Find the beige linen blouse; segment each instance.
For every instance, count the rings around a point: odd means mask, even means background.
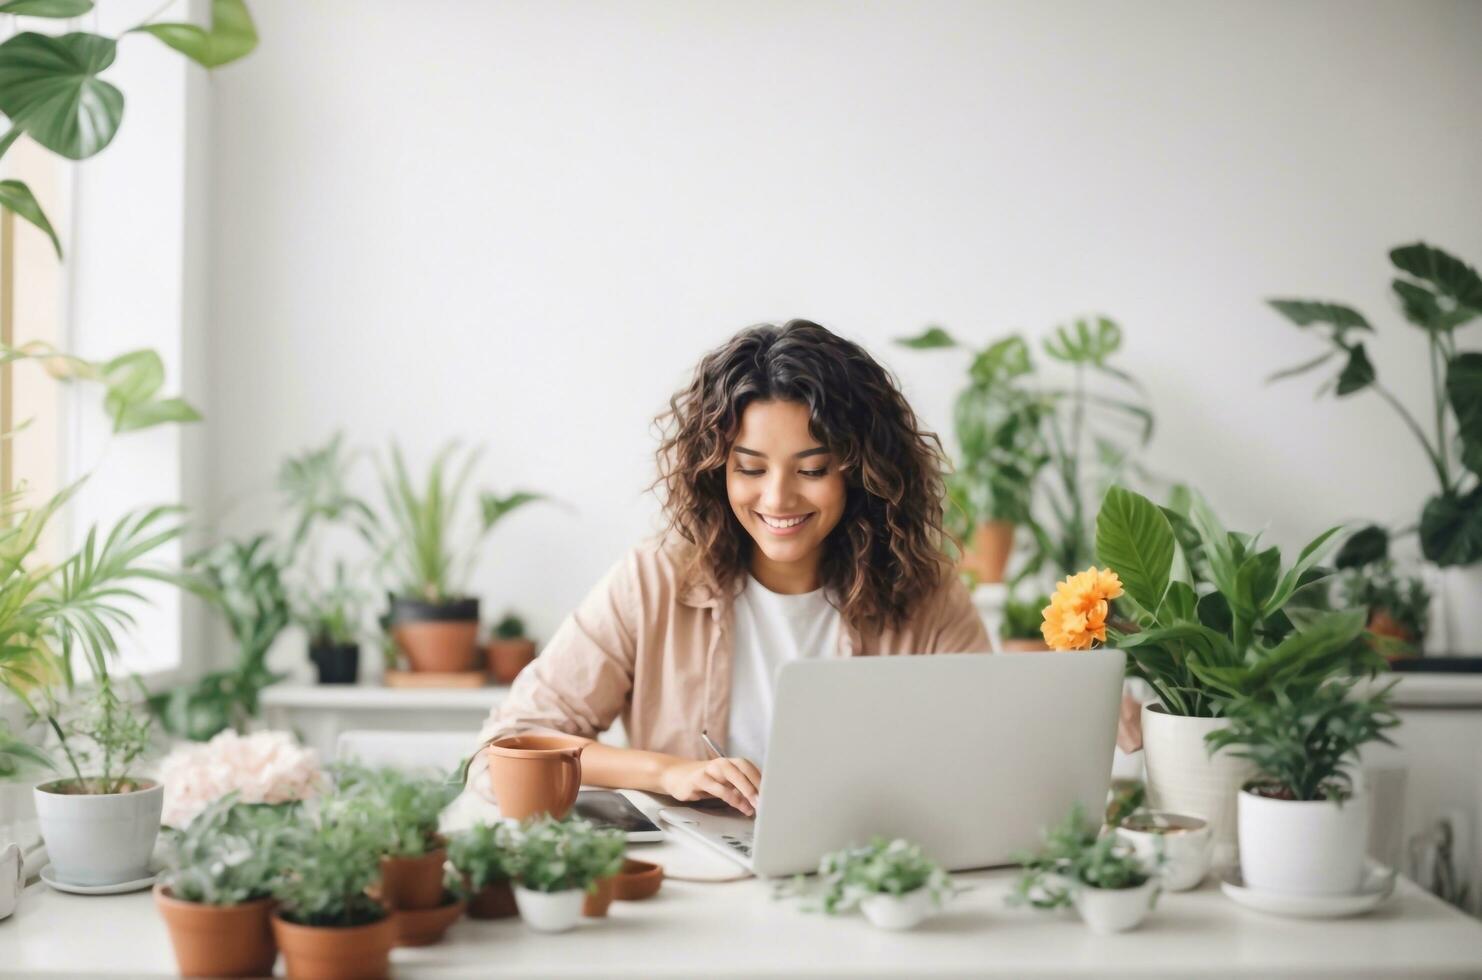
[[[732,652],[732,600],[745,581],[739,578],[730,594],[720,595],[687,575],[687,546],[654,539],[639,546],[617,563],[559,628],[534,662],[518,676],[507,699],[492,711],[481,732],[481,744],[515,733],[543,730],[594,738],[621,715],[631,747],[698,759],[707,756],[699,732],[728,732]],[[863,633],[845,621],[840,624],[837,656],[895,655],[990,651],[986,629],[956,573],[947,573],[942,584],[900,629]]]

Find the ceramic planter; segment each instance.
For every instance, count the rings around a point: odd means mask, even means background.
[[[586,893],[581,888],[549,893],[530,890],[515,884],[514,891],[520,915],[530,928],[539,932],[555,933],[568,931],[576,926],[581,918]]]
[[[434,909],[444,903],[444,865],[446,861],[446,848],[440,847],[423,855],[413,856],[383,856],[380,860],[380,900],[393,911]]]
[[[354,684],[358,682],[359,650],[358,644],[332,645],[312,646],[309,651],[309,658],[316,666],[318,684]]]
[[[1239,796],[1240,867],[1245,886],[1253,890],[1312,896],[1350,895],[1357,892],[1363,880],[1368,837],[1369,811],[1367,796],[1360,793],[1345,801],[1296,801],[1270,798],[1245,790]]]
[[[1211,756],[1207,750],[1204,735],[1228,725],[1224,719],[1183,717],[1168,714],[1159,706],[1148,706],[1142,708],[1143,749],[1147,776],[1147,801],[1150,809],[1201,817],[1208,822],[1213,840],[1213,861],[1218,864],[1232,864],[1237,854],[1236,799],[1240,790],[1255,774],[1253,765],[1223,749]]]
[[[511,883],[505,880],[484,886],[470,897],[468,905],[468,913],[471,918],[485,920],[506,918],[518,914]]]
[[[446,932],[463,914],[467,905],[466,901],[445,893],[442,903],[430,909],[399,910],[392,916],[396,927],[396,946],[401,947],[430,945],[440,940]]]
[[[1453,566],[1437,569],[1433,621],[1442,629],[1432,632],[1438,642],[1426,644],[1434,654],[1461,656],[1482,656],[1482,563],[1470,566]]]
[[[487,670],[498,684],[510,685],[522,670],[532,662],[536,654],[536,646],[533,641],[525,638],[501,639],[490,639],[485,647]]]
[[[1003,583],[1006,568],[1012,552],[1015,526],[1011,521],[991,520],[976,526],[960,563],[961,567],[974,573],[979,583]]]
[[[477,639],[479,619],[479,600],[470,598],[443,603],[433,603],[392,596],[387,621],[393,639],[404,655],[413,671],[452,673],[474,670],[482,666],[478,659]]]
[[[908,930],[917,926],[935,911],[935,904],[929,889],[922,887],[900,896],[881,893],[871,895],[860,900],[860,909],[870,923],[878,928],[889,930]]]
[[[1127,931],[1140,925],[1150,911],[1158,890],[1157,879],[1150,879],[1141,886],[1123,889],[1106,889],[1081,886],[1074,889],[1073,901],[1079,915],[1092,932],[1104,935]]]
[[[268,898],[235,905],[215,906],[176,899],[161,885],[154,888],[155,905],[166,923],[180,974],[186,977],[256,977],[272,975],[278,952],[271,925],[271,916],[275,903]]]
[[[306,926],[288,922],[275,912],[271,919],[274,936],[284,957],[287,977],[305,980],[383,980],[389,976],[389,956],[397,936],[394,915],[390,913],[376,922],[364,925],[340,927]]]
[[[86,795],[58,792],[73,781],[66,779],[40,784],[33,791],[39,825],[55,877],[65,882],[80,885],[112,885],[138,880],[149,875],[149,864],[160,826],[163,801],[163,786],[151,780],[136,780],[139,789],[127,793]]]
[[[584,917],[600,918],[606,917],[615,895],[615,884],[613,876],[597,880],[595,890],[585,893],[582,911]]]
[[[1142,811],[1130,816],[1115,831],[1118,837],[1130,844],[1138,857],[1148,869],[1155,867],[1161,858],[1162,865],[1159,876],[1163,889],[1176,892],[1192,889],[1203,881],[1211,865],[1213,839],[1207,821],[1197,817],[1153,811]]]

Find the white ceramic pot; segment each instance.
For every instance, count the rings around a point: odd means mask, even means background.
[[[581,919],[585,892],[579,888],[550,893],[534,891],[515,884],[514,889],[517,906],[522,918],[530,928],[540,932],[555,933],[567,931],[575,927]]]
[[[1482,656],[1482,564],[1469,566],[1453,566],[1434,570],[1434,598],[1430,629],[1425,642],[1425,653],[1431,656]]]
[[[34,795],[38,821],[54,876],[64,882],[81,885],[113,885],[140,879],[149,875],[149,864],[161,823],[163,788],[157,781],[141,780],[142,788],[129,793],[88,795],[57,793],[51,790],[67,780],[58,780],[35,786]]]
[[[1369,823],[1368,798],[1361,792],[1344,802],[1278,800],[1243,791],[1239,797],[1240,867],[1245,886],[1253,890],[1312,896],[1350,895],[1358,892],[1364,875]]]
[[[1152,878],[1137,888],[1117,889],[1104,889],[1078,886],[1073,893],[1073,902],[1082,919],[1092,932],[1103,935],[1127,931],[1139,925],[1146,917],[1158,892],[1157,878]]]
[[[860,900],[860,909],[869,921],[878,928],[890,930],[910,930],[932,914],[936,907],[929,889],[921,887],[900,896],[885,894],[874,894]]]
[[[1142,710],[1143,745],[1147,788],[1147,802],[1150,809],[1200,817],[1208,822],[1212,838],[1214,863],[1233,864],[1237,854],[1236,799],[1243,785],[1256,775],[1253,765],[1222,750],[1210,756],[1204,736],[1229,724],[1224,719],[1171,716],[1159,706],[1145,705]]]
[[[1117,836],[1132,846],[1138,857],[1148,868],[1161,867],[1158,873],[1163,889],[1176,892],[1192,889],[1202,882],[1211,865],[1213,838],[1207,821],[1199,817],[1155,811],[1143,811],[1130,816],[1116,831]]]

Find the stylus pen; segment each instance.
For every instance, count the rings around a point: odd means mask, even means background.
[[[708,735],[706,730],[702,730],[700,736],[702,740],[712,754],[714,758],[724,758],[724,754],[720,749]]]

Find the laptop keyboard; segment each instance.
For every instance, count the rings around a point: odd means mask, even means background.
[[[752,839],[749,835],[744,838],[740,838],[727,834],[723,834],[719,836],[728,846],[744,856],[749,858],[752,854]]]

